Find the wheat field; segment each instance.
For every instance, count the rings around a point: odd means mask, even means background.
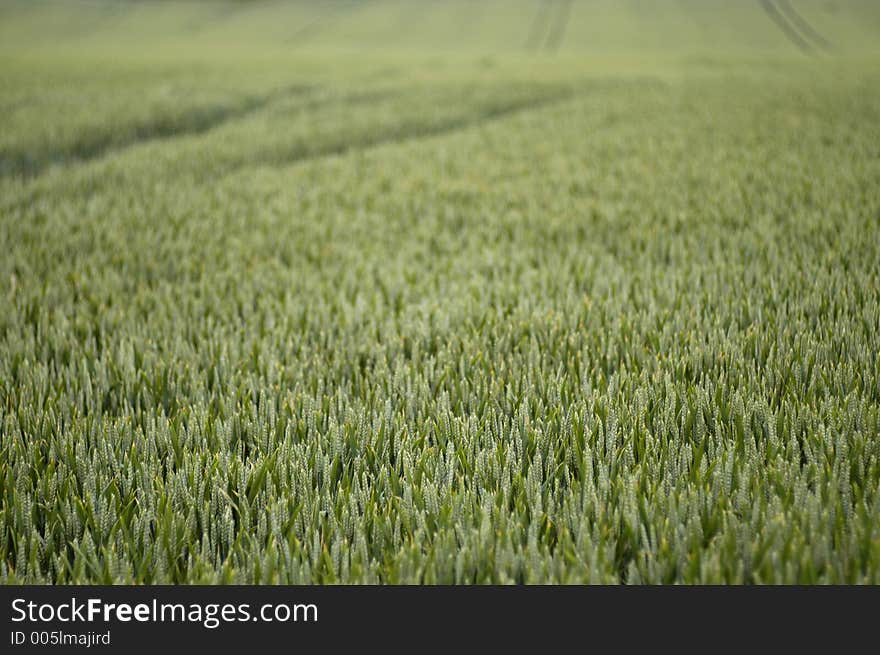
[[[879,583],[880,566],[880,5],[866,1],[394,1],[6,1],[0,7],[0,577],[3,583],[284,583],[481,584],[538,583]]]

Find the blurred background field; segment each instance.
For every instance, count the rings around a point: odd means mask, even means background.
[[[332,0],[321,2],[306,0],[37,0],[4,0],[2,33],[4,51],[42,50],[119,51],[142,54],[201,52],[215,56],[234,56],[241,47],[279,53],[301,50],[343,54],[420,53],[427,51],[473,55],[514,54],[524,50],[556,52],[579,57],[615,54],[673,58],[689,55],[789,55],[799,39],[777,23],[779,15],[807,39],[817,34],[844,55],[876,52],[880,9],[871,0],[732,0],[589,0],[582,2],[567,0]]]
[[[444,90],[468,85],[484,95],[505,85],[569,85],[585,79],[689,79],[732,76],[778,84],[794,76],[877,80],[873,73],[880,48],[880,11],[876,3],[859,0],[748,1],[678,0],[611,2],[457,0],[409,2],[390,0],[329,0],[325,2],[257,0],[70,0],[4,0],[0,7],[0,85],[5,126],[0,135],[0,174],[29,176],[54,162],[91,159],[113,148],[150,138],[203,132],[220,125],[287,111],[307,87],[335,93],[345,89],[362,99],[412,88],[411,99],[427,88],[433,111],[462,100],[454,94],[438,104]]]

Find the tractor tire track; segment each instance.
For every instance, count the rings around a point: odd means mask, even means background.
[[[805,37],[801,35],[774,3],[772,0],[759,0],[759,4],[768,16],[791,42],[806,54],[814,55],[815,47]]]
[[[414,116],[406,120],[347,135],[340,139],[316,144],[307,139],[276,152],[263,152],[217,163],[214,167],[203,167],[200,160],[180,168],[191,172],[195,183],[205,183],[234,174],[243,169],[256,166],[282,167],[325,158],[369,151],[382,146],[421,141],[430,138],[458,133],[464,130],[490,124],[496,121],[528,112],[541,110],[576,98],[578,94],[571,88],[562,86],[524,97],[487,102],[468,111],[435,121],[425,121],[422,117]],[[0,212],[18,211],[32,205],[40,196],[40,187],[36,185],[16,197],[0,199]],[[346,100],[370,104],[390,96],[380,93],[369,93],[358,96],[352,96]],[[92,192],[88,185],[78,185],[71,194],[77,197]],[[68,165],[84,163],[84,159],[70,159],[62,163]],[[26,179],[34,177],[18,171],[18,175]],[[120,149],[105,150],[103,154],[120,151]],[[136,142],[126,146],[136,146]]]
[[[262,96],[247,97],[235,102],[196,107],[174,116],[161,115],[125,126],[121,130],[107,132],[103,131],[86,132],[74,141],[59,147],[25,147],[6,151],[0,150],[0,179],[11,177],[32,178],[38,176],[51,166],[75,164],[103,158],[108,155],[147,142],[177,138],[205,133],[231,121],[243,118],[280,99],[304,96],[314,91],[313,86],[293,85]]]
[[[557,52],[561,46],[563,41],[570,16],[573,0],[559,0],[555,3],[558,7],[555,15],[555,20],[552,25],[545,41],[545,49],[551,52]]]
[[[564,88],[530,97],[493,102],[456,116],[451,116],[432,123],[426,123],[419,117],[381,129],[368,131],[338,143],[329,143],[315,147],[307,146],[301,150],[295,149],[278,157],[266,156],[261,162],[277,166],[370,150],[386,145],[425,140],[429,138],[457,133],[470,128],[479,127],[511,116],[547,108],[570,100],[576,97],[571,89]]]
[[[775,0],[779,9],[788,19],[791,24],[799,30],[801,34],[812,42],[816,46],[827,51],[833,50],[833,45],[812,27],[812,25],[798,13],[789,0]]]
[[[571,11],[573,0],[542,0],[533,19],[526,44],[526,49],[536,53],[540,51],[554,53],[558,51],[564,39]]]
[[[537,11],[533,19],[526,43],[526,49],[532,51],[538,51],[544,38],[552,13],[552,0],[539,0]]]

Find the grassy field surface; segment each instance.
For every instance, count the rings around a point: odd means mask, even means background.
[[[880,3],[859,0],[723,1],[508,0],[281,2],[21,0],[0,5],[0,583],[879,583],[880,565]]]

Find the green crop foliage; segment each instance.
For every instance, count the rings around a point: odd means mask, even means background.
[[[808,0],[777,3],[661,0],[654,2],[399,1],[353,2],[22,1],[0,3],[0,582],[18,583],[880,583],[880,9],[874,2]]]

